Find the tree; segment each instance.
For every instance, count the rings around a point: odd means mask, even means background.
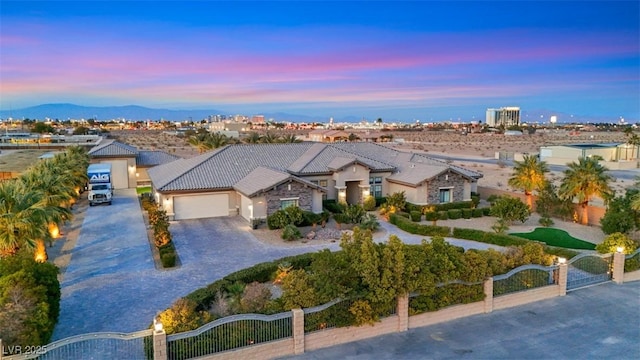
[[[280,136],[271,132],[266,132],[266,133],[262,138],[264,143],[278,143],[280,140]]]
[[[32,128],[32,132],[41,134],[46,133],[53,133],[55,130],[52,126],[43,122],[36,122]]]
[[[607,169],[599,163],[600,156],[578,158],[578,162],[573,162],[568,165],[568,169],[564,171],[564,177],[561,185],[559,189],[559,196],[564,199],[577,199],[578,203],[582,209],[582,225],[588,225],[588,209],[589,201],[595,196],[602,198],[606,202],[611,198],[613,191],[609,185],[612,180],[611,176],[606,173]]]
[[[631,254],[638,248],[638,244],[630,238],[624,234],[619,232],[610,234],[606,237],[602,243],[596,245],[596,251],[602,254],[612,253],[617,252],[617,247],[622,247],[624,254]]]
[[[86,135],[89,133],[89,129],[83,126],[76,126],[73,131],[73,135]]]
[[[514,221],[518,220],[524,223],[528,218],[530,214],[530,208],[518,198],[504,196],[497,199],[491,207],[490,214],[497,217],[498,219],[492,228],[498,233],[501,233],[507,230],[509,225]]]
[[[607,207],[607,210],[601,220],[602,229],[605,234],[610,234],[618,232],[624,233],[626,234],[639,227],[640,227],[640,211],[633,209],[633,199],[638,196],[640,190],[636,189],[627,189],[625,196],[619,196],[610,201]]]
[[[527,199],[527,204],[531,210],[532,209],[533,201],[532,202],[533,191],[540,191],[544,188],[547,181],[545,177],[545,173],[549,172],[546,162],[539,160],[537,156],[525,155],[522,162],[518,161],[515,161],[513,176],[508,180],[508,184],[514,188],[523,190]]]
[[[257,144],[262,142],[262,137],[259,133],[255,132],[251,132],[242,140],[246,143],[251,144]]]
[[[298,143],[302,142],[302,140],[297,138],[297,136],[293,134],[286,134],[279,139],[278,142],[283,143]]]

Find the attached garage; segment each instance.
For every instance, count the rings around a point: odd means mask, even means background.
[[[173,196],[173,202],[174,216],[175,220],[179,220],[205,218],[227,216],[229,216],[229,193],[223,194],[209,194],[205,195]]]
[[[128,164],[127,160],[114,160],[104,161],[104,160],[100,163],[110,163],[112,167],[112,183],[115,189],[124,189],[129,188],[129,183]]]

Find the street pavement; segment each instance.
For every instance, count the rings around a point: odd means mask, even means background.
[[[314,351],[285,359],[308,360],[337,359],[353,360],[366,359],[382,360],[387,359],[561,359],[640,359],[640,281],[619,285],[610,282],[573,291],[564,296],[485,314],[472,316],[435,325],[413,329],[406,332],[383,336]]]

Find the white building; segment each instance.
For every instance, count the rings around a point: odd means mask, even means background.
[[[520,126],[520,107],[502,107],[498,109],[488,108],[486,114],[486,124],[492,127],[498,127],[502,125],[506,127],[513,126]]]

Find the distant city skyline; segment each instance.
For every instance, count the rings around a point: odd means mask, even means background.
[[[631,122],[640,121],[640,1],[533,2],[437,1],[401,2],[227,2],[219,1],[175,2],[127,1],[109,2],[21,2],[0,0],[0,110],[18,109],[48,103],[71,103],[87,106],[118,106],[134,104],[153,108],[182,109],[219,109],[228,113],[260,114],[280,112],[325,118],[350,116],[393,121],[467,119],[483,120],[485,109],[513,106],[526,110],[545,109],[581,116],[623,118]]]

